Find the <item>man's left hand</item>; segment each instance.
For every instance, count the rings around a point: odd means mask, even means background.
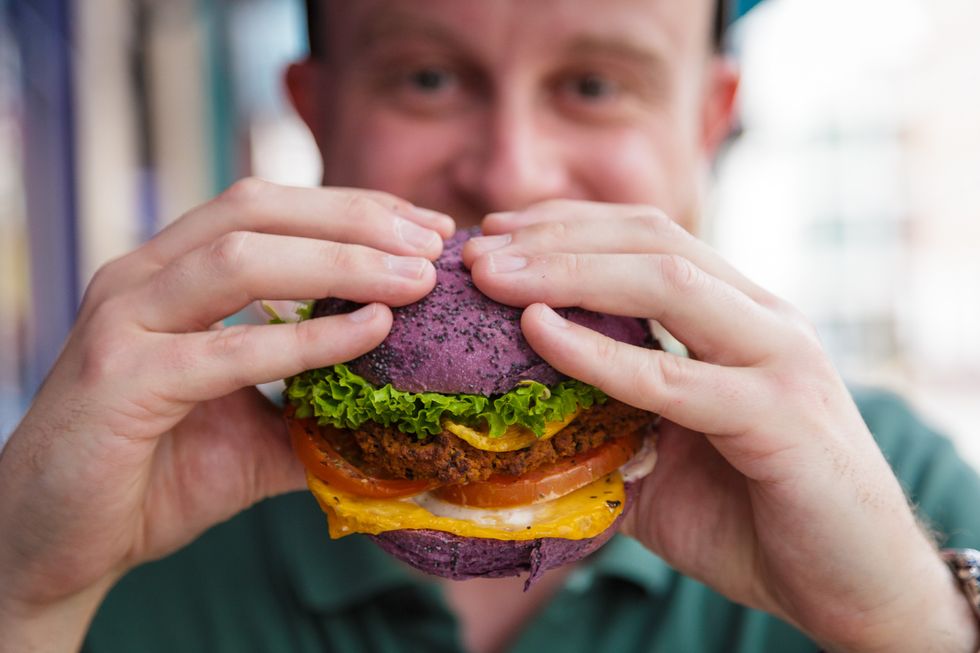
[[[560,372],[594,385],[616,399],[661,415],[657,467],[643,482],[624,529],[677,569],[740,603],[765,610],[791,622],[834,651],[977,650],[976,625],[966,603],[909,506],[908,501],[811,326],[796,309],[747,279],[713,250],[654,208],[551,200],[520,212],[491,214],[482,225],[487,237],[471,239],[463,253],[479,289],[502,303],[527,307],[521,320],[525,336],[535,351]],[[626,345],[567,321],[548,307],[573,307],[656,320],[688,347],[692,358]]]

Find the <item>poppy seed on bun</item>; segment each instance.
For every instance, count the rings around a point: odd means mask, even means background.
[[[432,292],[417,303],[392,309],[394,317],[391,333],[379,347],[347,364],[351,370],[379,387],[389,383],[396,389],[411,392],[430,392],[492,395],[505,393],[526,379],[552,385],[566,378],[537,355],[522,336],[520,321],[523,309],[498,303],[479,291],[462,261],[462,249],[466,241],[479,234],[478,228],[460,231],[445,243],[443,254],[436,262],[437,282]],[[643,320],[597,313],[578,308],[557,309],[567,319],[629,344],[642,345],[651,342],[648,329]],[[347,301],[332,299],[318,302],[312,314],[316,317],[351,311],[357,306]]]

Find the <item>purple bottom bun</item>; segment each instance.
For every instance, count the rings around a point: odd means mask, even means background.
[[[386,552],[423,572],[455,580],[483,577],[493,578],[514,576],[529,572],[524,589],[528,589],[548,570],[577,561],[594,552],[610,539],[634,502],[636,483],[626,483],[626,499],[623,511],[607,529],[594,537],[576,540],[557,538],[540,538],[532,540],[500,540],[489,538],[464,537],[444,532],[425,529],[408,529],[384,532],[370,537]]]

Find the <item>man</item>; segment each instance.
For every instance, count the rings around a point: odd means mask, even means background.
[[[711,47],[712,2],[656,0],[423,0],[370,0],[356,3],[320,2],[322,48],[286,75],[294,103],[320,143],[328,189],[289,189],[249,179],[186,215],[143,247],[103,268],[92,283],[64,353],[0,459],[0,649],[61,650],[77,646],[104,599],[86,643],[89,650],[454,650],[701,650],[860,651],[973,651],[980,645],[977,623],[851,398],[806,323],[792,308],[749,281],[681,227],[696,227],[700,174],[729,127],[738,75]],[[310,497],[295,495],[267,502],[194,538],[262,498],[304,486],[278,414],[250,385],[352,358],[378,345],[390,327],[390,309],[425,296],[435,282],[431,262],[454,225],[483,224],[486,236],[467,245],[466,259],[481,290],[501,301],[527,307],[521,325],[530,344],[553,366],[624,401],[663,415],[658,466],[643,486],[625,529],[639,544],[621,538],[580,568],[556,570],[526,595],[510,580],[434,584],[405,571],[355,538],[329,543]],[[961,547],[980,538],[977,475],[892,401],[878,396],[861,407],[928,516]],[[693,359],[631,349],[562,320],[548,307],[568,305],[658,319],[691,348]],[[293,324],[208,329],[252,300],[339,295],[368,305],[356,313]],[[172,557],[136,570],[105,595],[131,568],[176,552]]]

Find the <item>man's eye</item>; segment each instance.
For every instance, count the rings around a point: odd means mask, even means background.
[[[407,76],[406,80],[410,86],[417,90],[424,92],[431,93],[442,91],[453,85],[456,80],[454,75],[447,70],[432,67],[428,67],[412,71]]]
[[[569,81],[567,90],[580,98],[593,101],[597,100],[610,99],[616,96],[619,90],[618,85],[610,79],[594,74],[585,74],[577,77]]]
[[[402,111],[421,116],[440,116],[465,108],[474,95],[472,82],[465,69],[451,64],[427,63],[422,61],[401,63],[396,61],[391,63],[378,78],[377,92],[393,106]]]

